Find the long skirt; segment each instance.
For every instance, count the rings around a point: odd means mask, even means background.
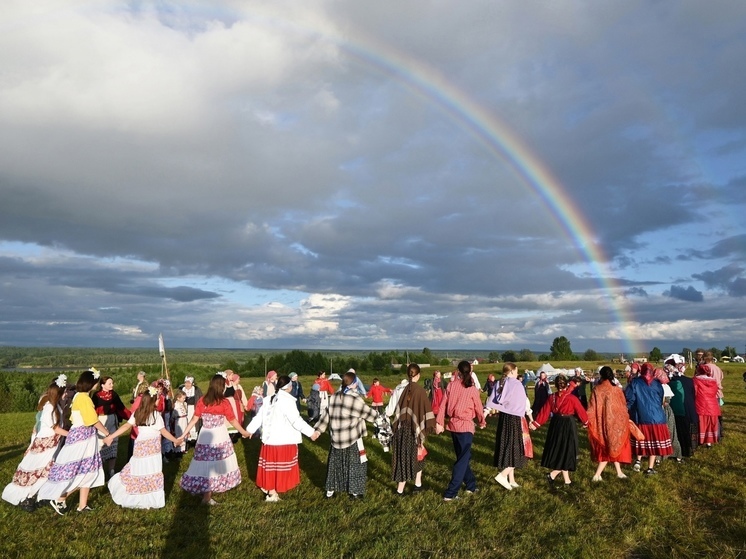
[[[682,451],[677,432],[676,418],[672,410],[669,405],[665,405],[664,408],[666,414],[667,426],[669,430],[672,446],[672,453],[670,456],[674,458],[682,458]]]
[[[186,491],[194,495],[210,492],[220,493],[230,490],[241,483],[241,475],[234,449],[226,428],[224,416],[204,413],[202,417],[203,426],[199,433],[192,460],[187,470],[182,477],[179,485]]]
[[[298,462],[298,449],[297,444],[277,445],[269,445],[263,444],[260,451],[257,472],[256,483],[259,488],[265,491],[274,490],[279,493],[287,492],[300,484],[300,472]]]
[[[417,454],[418,446],[416,437],[413,429],[409,424],[399,427],[393,435],[392,444],[392,480],[398,482],[402,482],[415,479],[417,473],[423,470],[425,460],[417,460]]]
[[[49,437],[35,437],[27,449],[12,478],[12,482],[5,487],[2,493],[2,499],[14,505],[18,505],[22,501],[35,496],[41,487],[46,482],[53,463],[53,458],[60,441],[60,436],[56,434]]]
[[[645,438],[642,442],[637,440],[633,441],[633,453],[639,456],[670,456],[673,452],[670,433],[667,424],[639,424],[638,426]]]
[[[576,471],[579,447],[576,421],[575,416],[555,414],[550,421],[544,450],[540,466],[554,470]]]
[[[118,437],[113,440],[112,445],[106,446],[100,443],[100,452],[103,463],[111,459],[116,459],[118,454]],[[100,421],[105,427],[109,433],[114,433],[118,427],[118,418],[116,414],[107,414],[109,415],[98,416]],[[100,442],[104,438],[99,432],[98,436]]]
[[[719,442],[719,420],[718,416],[710,415],[699,415],[699,444],[711,444]]]
[[[510,467],[523,468],[527,462],[524,445],[522,427],[521,417],[504,413],[499,413],[496,435],[494,458],[493,464],[500,470]]]
[[[75,426],[70,429],[64,445],[60,450],[55,462],[50,470],[47,482],[39,489],[37,500],[50,500],[58,498],[82,487],[92,488],[104,485],[105,481],[98,441],[95,427]]]
[[[632,463],[632,447],[630,438],[626,437],[619,452],[614,455],[610,453],[606,444],[604,443],[599,444],[594,438],[589,437],[589,441],[591,458],[594,462],[617,462],[627,464]]]
[[[699,440],[699,427],[697,423],[690,423],[689,419],[685,416],[675,416],[677,436],[681,447],[682,456],[687,457],[693,456]]]
[[[108,487],[113,501],[124,508],[150,509],[163,508],[165,504],[164,481],[162,470],[161,443],[161,435],[159,431],[140,426],[138,438],[135,440],[133,456],[120,473],[114,475],[108,483]]]
[[[365,493],[367,477],[367,462],[361,462],[359,449],[357,444],[354,443],[348,447],[342,450],[331,446],[329,454],[327,468],[326,491],[346,492],[351,494],[362,495]]]

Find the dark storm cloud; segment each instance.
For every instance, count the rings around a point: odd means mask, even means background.
[[[667,293],[669,297],[683,301],[696,302],[702,302],[704,299],[702,292],[696,290],[694,287],[690,286],[685,288],[674,284]]]

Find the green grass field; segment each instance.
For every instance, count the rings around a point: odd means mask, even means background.
[[[306,438],[300,448],[302,483],[277,503],[265,503],[254,483],[260,440],[242,440],[235,446],[244,481],[237,489],[215,497],[222,504],[211,508],[199,506],[199,499],[181,491],[177,482],[188,465],[191,451],[181,463],[165,464],[166,508],[155,511],[125,510],[113,504],[105,488],[93,489],[89,503],[96,509],[92,514],[59,516],[47,505],[30,514],[0,501],[0,556],[10,558],[102,557],[225,558],[247,557],[500,558],[746,557],[746,391],[741,376],[743,365],[726,366],[724,421],[726,438],[710,451],[702,450],[683,465],[665,461],[656,477],[648,478],[627,469],[629,480],[617,480],[609,468],[602,484],[590,483],[595,466],[590,460],[585,432],[581,430],[581,460],[571,490],[549,493],[539,464],[547,426],[533,434],[536,458],[516,476],[521,487],[509,493],[494,482],[495,468],[491,466],[495,435],[495,419],[475,436],[472,466],[480,484],[480,492],[446,504],[441,495],[449,480],[453,454],[449,435],[430,436],[428,461],[424,476],[426,492],[401,499],[394,496],[389,457],[374,439],[368,439],[368,490],[364,501],[352,501],[342,495],[327,501],[323,494],[329,439],[325,434],[315,444]],[[0,484],[9,483],[27,445],[33,422],[33,413],[0,414]],[[127,446],[121,443],[118,469],[123,466]],[[242,384],[250,389],[258,379],[243,379]],[[394,386],[398,377],[386,377],[383,383]],[[480,378],[485,379],[488,368],[478,368]],[[310,377],[302,377],[307,392]]]

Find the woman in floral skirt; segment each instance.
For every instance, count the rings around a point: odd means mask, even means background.
[[[192,461],[180,482],[181,488],[192,494],[202,496],[202,504],[209,505],[219,504],[212,498],[213,493],[220,493],[230,490],[241,483],[241,475],[233,445],[228,434],[226,420],[246,439],[250,434],[238,423],[228,400],[224,395],[226,379],[223,373],[218,373],[211,379],[209,387],[204,397],[199,400],[195,408],[194,416],[186,428],[187,434],[202,418],[202,428],[199,433]]]

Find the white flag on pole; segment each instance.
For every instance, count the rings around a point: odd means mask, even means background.
[[[165,356],[165,351],[163,338],[162,334],[159,334],[159,348],[160,356],[163,357]]]

